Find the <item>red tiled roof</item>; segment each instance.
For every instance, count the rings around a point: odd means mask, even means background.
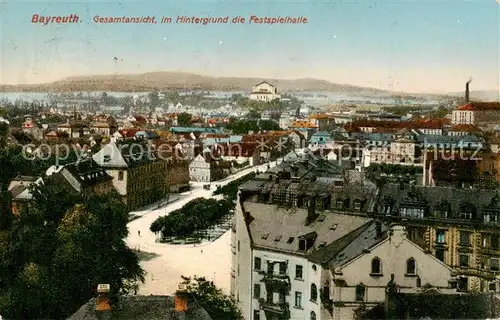
[[[410,121],[402,122],[390,121],[368,120],[364,119],[360,120],[354,121],[345,125],[344,127],[346,130],[357,131],[360,127],[375,128],[375,132],[391,132],[391,131],[405,128],[412,129],[440,129],[450,121],[447,119],[429,119],[421,120],[421,119]]]
[[[119,133],[124,137],[130,138],[135,136],[137,132],[141,131],[140,129],[132,128],[127,128],[129,129],[125,129],[119,130]]]
[[[465,105],[458,107],[458,110],[463,111],[480,111],[495,110],[499,110],[500,112],[500,102],[472,102]]]
[[[450,131],[459,132],[481,132],[481,130],[475,126],[474,125],[466,124],[459,124],[454,126],[453,126]]]

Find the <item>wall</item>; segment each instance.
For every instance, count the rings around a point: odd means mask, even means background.
[[[113,185],[114,187],[120,195],[125,196],[127,195],[127,178],[128,180],[127,168],[122,168],[124,169],[106,169],[106,173],[112,177],[113,179]],[[123,172],[123,180],[120,181],[118,178],[119,176],[119,171]]]
[[[231,286],[233,289],[232,295],[237,301],[239,306],[242,311],[245,320],[252,320],[253,315],[253,311],[251,307],[252,297],[251,289],[252,281],[252,274],[253,262],[250,237],[246,225],[243,212],[243,209],[239,203],[239,196],[238,198],[236,207],[235,218],[236,232],[234,236],[234,242],[236,247],[235,252],[233,255],[234,262],[233,263],[235,269],[234,272],[235,276],[232,280]]]

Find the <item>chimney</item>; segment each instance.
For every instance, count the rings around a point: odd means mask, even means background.
[[[111,310],[111,308],[109,299],[110,285],[108,284],[98,284],[97,291],[98,295],[96,301],[96,311],[107,311]]]
[[[466,82],[465,97],[465,102],[468,103],[469,103],[470,99],[469,94],[470,93],[469,88],[470,83],[472,80],[472,78],[471,78]]]
[[[175,299],[175,311],[176,319],[180,320],[184,320],[185,318],[185,314],[188,309],[188,296],[189,296],[186,284],[179,284],[176,292]]]
[[[317,199],[313,198],[311,199],[310,199],[308,208],[306,224],[309,224],[313,222],[316,218],[317,217],[316,212],[316,200]]]
[[[382,222],[379,220],[378,219],[375,223],[376,231],[376,237],[379,238],[382,236]]]

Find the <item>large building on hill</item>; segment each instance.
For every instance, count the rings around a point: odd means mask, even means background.
[[[265,81],[262,82],[252,87],[252,92],[250,95],[250,99],[253,100],[265,102],[270,102],[277,99],[280,99],[281,97],[278,93],[278,92],[277,88],[273,85]]]

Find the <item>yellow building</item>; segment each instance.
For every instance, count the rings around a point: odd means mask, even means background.
[[[458,279],[457,288],[462,291],[482,292],[489,291],[499,292],[500,270],[499,266],[500,250],[500,198],[495,190],[463,189],[447,187],[404,187],[396,185],[387,185],[381,189],[377,212],[384,215],[386,219],[400,221],[407,226],[409,239],[418,244],[428,252],[454,269]]]

